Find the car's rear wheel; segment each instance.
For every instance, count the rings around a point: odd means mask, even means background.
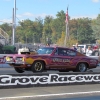
[[[44,63],[41,61],[35,61],[32,66],[31,68],[32,72],[42,72],[44,69]]]
[[[87,64],[85,63],[79,63],[77,66],[76,71],[79,72],[86,72],[87,68]]]
[[[25,71],[21,69],[23,68],[18,68],[16,67],[14,68],[16,72],[21,73],[23,73]]]

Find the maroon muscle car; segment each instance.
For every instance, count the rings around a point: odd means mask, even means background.
[[[37,54],[15,54],[7,55],[6,58],[6,63],[10,65],[19,73],[24,73],[22,72],[26,71],[41,72],[49,70],[57,70],[61,72],[66,72],[70,71],[83,72],[87,71],[87,69],[89,69],[96,68],[98,63],[98,60],[96,59],[91,58],[86,56],[85,55],[78,52],[72,49],[63,47],[42,47],[37,50]]]

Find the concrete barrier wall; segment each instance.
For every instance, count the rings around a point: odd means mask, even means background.
[[[10,65],[6,64],[0,63],[0,68],[5,67],[10,67]],[[1,61],[3,57],[7,55],[8,54],[0,54],[0,62],[3,62]],[[4,62],[5,62],[5,61],[4,60]]]
[[[10,68],[11,66],[7,64],[0,64],[0,68]]]
[[[89,84],[99,84],[100,82],[100,73],[97,73],[87,72],[85,73],[58,73],[54,74],[46,73],[42,74],[44,73],[32,74],[14,74],[4,75],[0,75],[0,88],[4,88],[2,89],[9,88],[22,88],[33,87],[42,86],[40,87],[45,86],[56,86],[60,85],[58,86],[67,85],[76,85],[80,84],[78,85]]]

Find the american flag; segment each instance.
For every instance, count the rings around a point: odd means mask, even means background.
[[[65,22],[68,23],[68,9],[67,7],[66,18]]]

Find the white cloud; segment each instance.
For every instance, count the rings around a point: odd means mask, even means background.
[[[41,14],[33,14],[29,12],[25,12],[27,13],[24,13],[16,16],[19,18],[38,18],[36,17],[46,18],[44,17],[49,15],[54,17],[54,15],[50,14],[43,13]]]
[[[96,3],[100,2],[100,0],[91,0]]]
[[[87,18],[87,17],[91,19],[96,19],[97,17],[97,15],[88,15],[86,16],[83,15],[79,16],[71,16],[71,19],[83,18]]]
[[[12,19],[2,19],[1,21],[0,19],[0,23],[7,23],[11,24],[12,23]]]
[[[24,16],[31,17],[35,16],[31,13],[27,12],[21,15],[23,15]]]

